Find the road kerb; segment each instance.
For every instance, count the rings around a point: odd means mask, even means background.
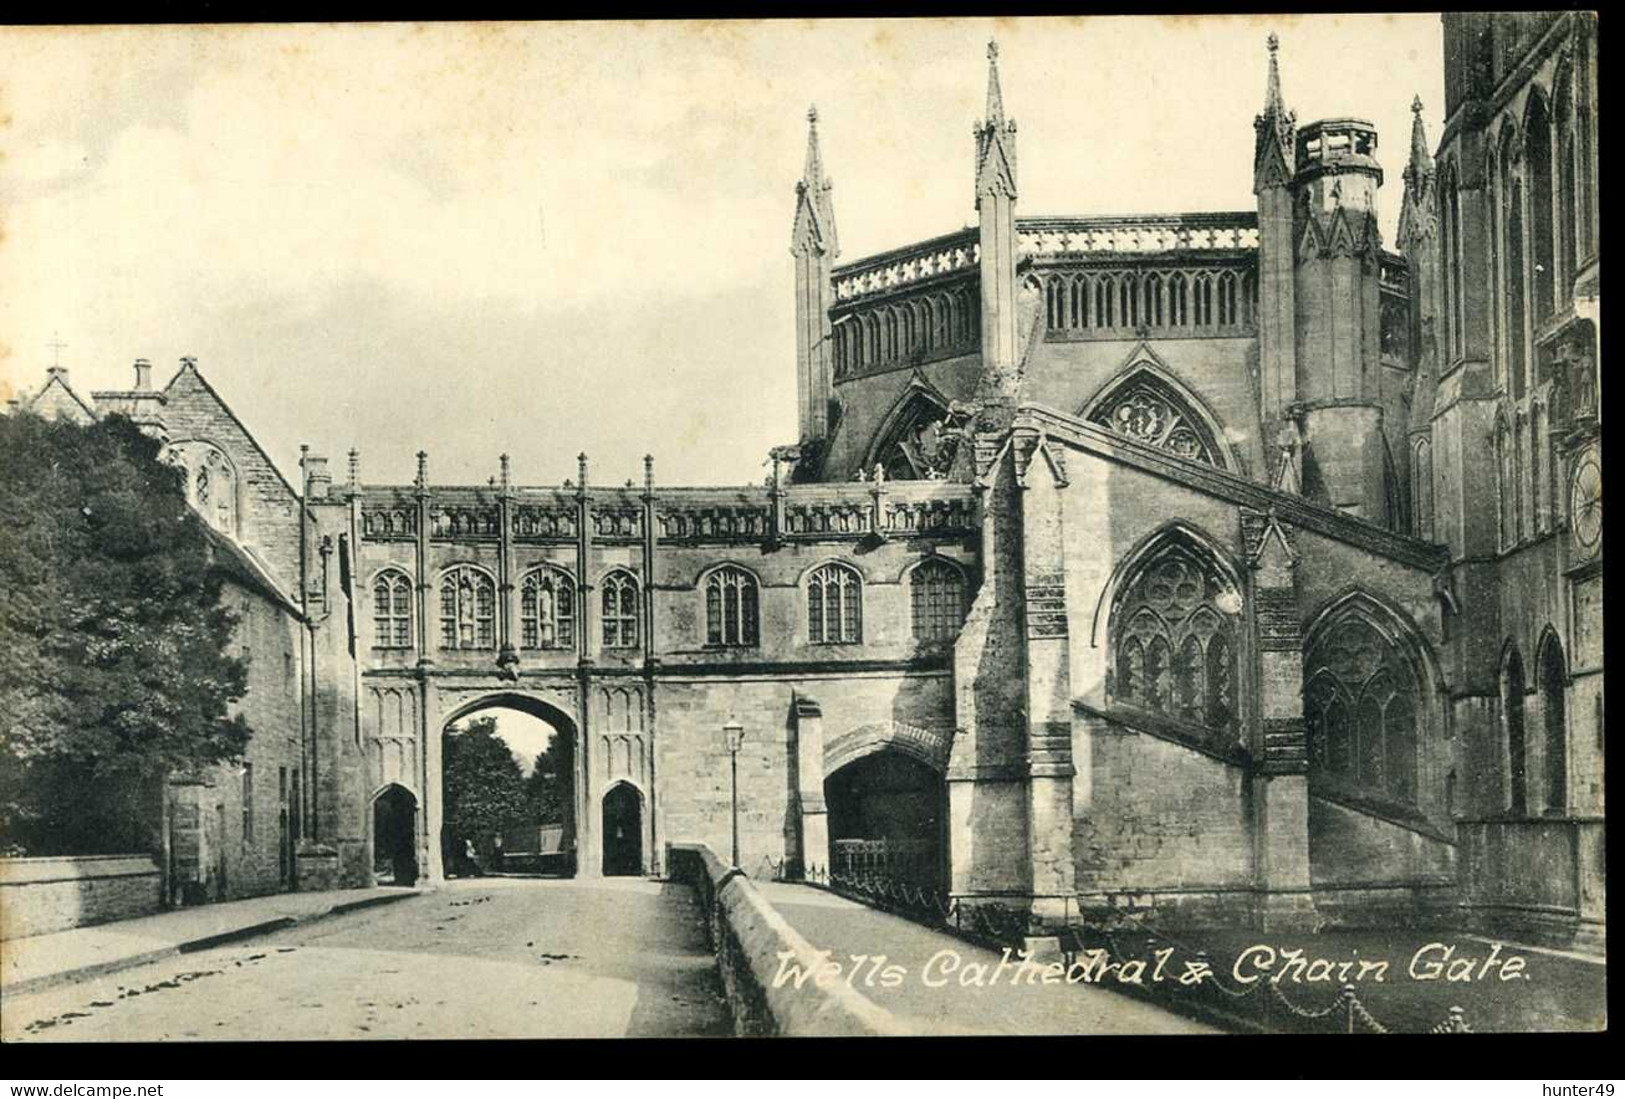
[[[181,955],[247,940],[289,928],[317,922],[323,919],[424,895],[423,890],[386,894],[333,905],[325,909],[300,916],[285,916],[120,958],[104,960],[0,986],[0,996],[14,996],[36,992],[84,980],[106,976]]]

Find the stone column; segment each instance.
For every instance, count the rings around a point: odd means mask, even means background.
[[[444,880],[440,835],[442,824],[442,749],[437,690],[433,675],[433,588],[430,549],[432,522],[427,476],[427,455],[420,450],[415,485],[417,524],[416,560],[417,580],[417,640],[419,655],[417,670],[420,700],[419,738],[421,764],[420,787],[418,862],[424,884],[436,885]]]
[[[517,678],[519,659],[514,631],[519,620],[519,590],[513,539],[513,497],[509,456],[503,453],[500,457],[500,477],[497,501],[499,536],[499,601],[500,611],[498,668],[506,678]]]
[[[810,867],[829,869],[829,841],[827,807],[824,794],[824,747],[821,708],[815,700],[797,693],[793,703],[796,722],[797,793],[799,828],[797,857],[799,864],[790,876],[804,878]]]
[[[1309,863],[1308,747],[1303,712],[1303,646],[1295,581],[1296,556],[1287,534],[1273,513],[1242,512],[1252,571],[1260,688],[1257,704],[1259,719],[1252,751],[1259,764],[1253,778],[1255,876],[1259,929],[1266,932],[1312,929],[1316,922]]]
[[[593,734],[592,697],[592,668],[597,651],[592,576],[592,510],[588,484],[588,459],[582,452],[578,455],[576,568],[578,597],[577,616],[577,750],[575,754],[577,800],[576,836],[578,878],[602,877],[602,852],[600,844],[600,783],[592,768],[596,753]]]

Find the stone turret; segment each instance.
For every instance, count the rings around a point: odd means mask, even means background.
[[[830,431],[833,394],[833,352],[830,309],[834,301],[831,274],[834,260],[839,253],[832,199],[833,182],[824,175],[817,127],[818,113],[814,106],[807,114],[809,124],[805,164],[801,180],[796,184],[796,210],[790,246],[796,269],[796,343],[800,439],[804,442],[826,439]]]
[[[1017,193],[1016,123],[1005,116],[997,64],[998,46],[989,42],[986,118],[975,126],[976,158],[975,197],[979,220],[982,376],[979,397],[1014,401],[1018,363],[1018,335],[1016,285],[1017,242],[1015,220]]]

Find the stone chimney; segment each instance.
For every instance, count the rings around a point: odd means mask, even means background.
[[[137,358],[134,363],[135,379],[134,389],[137,391],[146,392],[151,390],[151,362],[144,358]]]
[[[306,479],[306,496],[311,499],[328,499],[332,479],[328,469],[328,458],[309,455],[304,460]]]

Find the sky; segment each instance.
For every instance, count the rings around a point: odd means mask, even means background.
[[[1436,139],[1443,104],[1441,29],[1438,15],[1348,15],[327,26],[0,28],[0,391],[37,388],[57,355],[80,391],[130,387],[134,358],[150,358],[159,385],[190,355],[292,480],[301,442],[330,457],[339,478],[355,446],[366,483],[409,483],[422,448],[434,483],[484,484],[508,452],[518,484],[559,485],[587,452],[596,484],[641,479],[645,452],[663,484],[759,483],[768,449],[797,436],[790,231],[810,104],[815,103],[842,247],[839,263],[974,224],[972,125],[984,111],[987,40],[998,38],[1005,111],[1019,123],[1019,214],[1102,214],[1251,209],[1252,121],[1264,96],[1267,33],[1278,32],[1284,95],[1301,122],[1353,114],[1375,122],[1386,179],[1380,209],[1386,239],[1394,239],[1415,93]]]

